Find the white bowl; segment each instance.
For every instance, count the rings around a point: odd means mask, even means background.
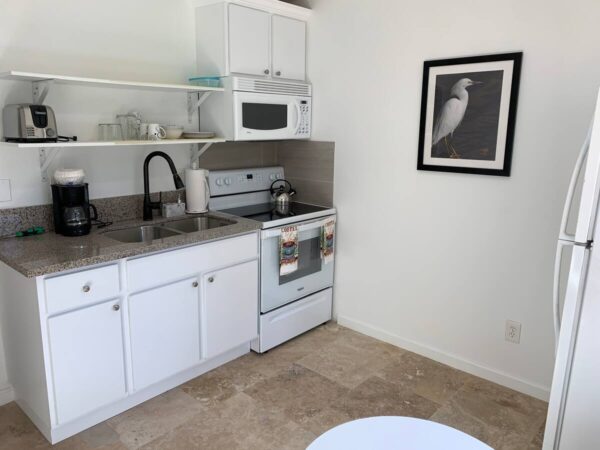
[[[178,139],[182,136],[184,129],[183,127],[179,126],[171,125],[167,125],[169,126],[162,127],[165,129],[166,133],[166,139]]]
[[[83,184],[85,177],[85,173],[83,169],[68,169],[62,168],[56,170],[54,174],[54,180],[56,184],[61,185],[74,185]]]

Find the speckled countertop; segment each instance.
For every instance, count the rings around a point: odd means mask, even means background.
[[[52,232],[37,236],[18,238],[0,238],[0,260],[27,277],[34,277],[140,255],[221,239],[252,232],[260,229],[262,223],[251,220],[218,212],[209,212],[210,216],[234,220],[235,224],[155,240],[150,243],[123,243],[105,236],[106,232],[143,225],[159,224],[203,215],[187,215],[183,217],[161,218],[148,222],[137,220],[122,221],[100,230],[95,227],[89,235],[80,237],[65,237]]]

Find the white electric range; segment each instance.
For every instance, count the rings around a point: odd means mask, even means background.
[[[210,209],[262,222],[260,257],[260,297],[259,337],[252,345],[252,350],[262,353],[331,319],[332,315],[332,291],[334,275],[334,263],[325,263],[321,256],[321,230],[324,225],[336,217],[336,209],[292,201],[287,207],[278,206],[272,200],[270,188],[274,181],[284,179],[284,169],[280,167],[268,167],[218,171],[211,171],[209,175],[210,199]],[[286,275],[280,275],[279,242],[283,226],[296,225],[298,229],[298,270]]]

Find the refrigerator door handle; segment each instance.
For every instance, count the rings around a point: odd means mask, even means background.
[[[574,242],[559,240],[557,246],[554,269],[553,290],[553,319],[555,339],[555,352],[558,347],[558,342],[561,323],[560,298],[559,292],[560,290],[560,281],[562,257],[565,247],[574,245]]]
[[[559,235],[559,239],[564,240],[575,240],[575,234],[571,234],[567,232],[567,224],[578,179],[584,166],[584,162],[589,150],[593,125],[593,121],[589,129],[584,143],[577,158],[574,170],[573,170],[570,181],[564,206]]]

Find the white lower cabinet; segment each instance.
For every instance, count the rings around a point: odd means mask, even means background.
[[[126,389],[121,307],[116,299],[94,306],[52,317],[48,321],[48,330],[56,415],[58,423],[68,422],[89,412],[126,396]]]
[[[132,259],[125,259],[105,265],[38,278],[26,278],[7,266],[0,264],[3,292],[14,294],[2,298],[1,326],[10,380],[18,403],[51,443],[58,442],[250,351],[250,342],[257,337],[259,244],[257,232]]]
[[[133,385],[135,390],[141,389],[200,363],[200,340],[199,285],[197,277],[195,277],[129,296],[129,316],[133,378]]]
[[[204,349],[205,357],[210,358],[256,338],[258,334],[258,262],[254,260],[246,263],[204,274],[204,318],[203,322],[205,342]]]

